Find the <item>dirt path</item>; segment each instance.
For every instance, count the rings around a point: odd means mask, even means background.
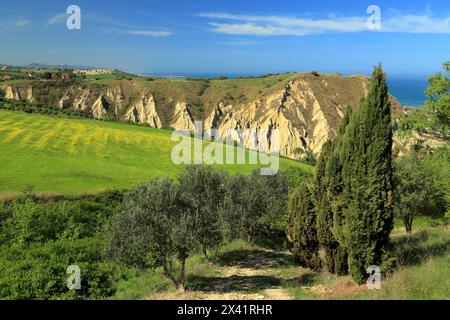
[[[151,297],[154,299],[181,299],[216,300],[288,300],[293,298],[288,291],[282,287],[282,283],[286,280],[283,276],[279,274],[279,268],[284,265],[290,265],[292,262],[292,256],[287,252],[276,251],[263,249],[249,250],[241,253],[239,258],[235,260],[231,257],[225,257],[226,262],[221,265],[218,269],[220,276],[214,277],[198,277],[198,283],[195,289],[185,293],[164,293]],[[236,254],[236,251],[229,254]]]

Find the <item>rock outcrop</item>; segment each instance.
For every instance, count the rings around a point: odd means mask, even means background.
[[[162,123],[156,110],[156,106],[155,101],[153,95],[149,94],[145,94],[141,97],[130,107],[128,109],[124,116],[124,119],[131,122],[143,124],[147,124],[151,127],[156,128],[162,128]]]
[[[357,107],[360,97],[367,93],[371,79],[361,76],[343,77],[335,74],[315,76],[311,74],[294,74],[285,80],[279,80],[245,99],[229,99],[230,94],[218,81],[214,90],[204,90],[199,94],[194,94],[195,90],[188,86],[194,86],[199,82],[179,82],[166,80],[164,92],[142,81],[117,82],[100,86],[89,82],[57,85],[53,82],[29,82],[22,84],[13,83],[0,85],[7,99],[21,100],[48,105],[48,96],[51,91],[55,107],[89,112],[94,118],[119,120],[149,125],[154,128],[167,128],[193,132],[196,128],[195,121],[202,121],[205,138],[210,138],[212,134],[216,138],[223,139],[230,135],[230,130],[252,129],[257,135],[245,137],[241,142],[248,148],[257,148],[270,153],[275,132],[279,132],[280,154],[292,158],[300,158],[308,153],[319,154],[323,143],[334,136],[347,107]],[[393,114],[400,114],[401,106],[392,98]],[[262,145],[258,135],[263,134],[267,136],[268,144]],[[241,140],[234,132],[233,140]]]
[[[105,97],[106,96],[101,95],[94,103],[92,106],[91,111],[93,116],[98,119],[102,119],[106,118],[108,111],[108,102]]]
[[[192,115],[191,111],[186,102],[177,102],[175,106],[174,113],[170,125],[173,129],[181,131],[186,131],[191,132],[195,130],[196,129],[193,116]]]

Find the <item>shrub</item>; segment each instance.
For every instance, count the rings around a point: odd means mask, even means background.
[[[252,180],[260,180],[260,186],[266,202],[266,209],[261,218],[261,226],[262,236],[271,234],[273,232],[284,232],[286,229],[287,207],[289,188],[289,183],[287,177],[281,172],[274,175],[261,176],[258,171],[253,173]]]
[[[3,204],[0,208],[0,220],[4,220],[0,227],[0,244],[15,245],[20,245],[25,246],[35,242],[42,243],[53,240],[64,239],[80,239],[86,237],[91,237],[101,232],[110,217],[119,205],[120,196],[115,200],[106,193],[89,198],[43,202],[28,190],[23,197],[8,204]]]
[[[124,276],[127,271],[116,264],[104,260],[105,242],[102,237],[104,228],[113,212],[119,206],[121,198],[121,192],[108,192],[98,195],[86,196],[69,199],[59,199],[55,197],[45,197],[40,198],[33,194],[31,189],[27,189],[22,197],[16,200],[0,204],[0,299],[69,299],[104,298],[114,294],[116,281]],[[67,277],[66,268],[73,264],[78,265],[81,269],[81,290],[69,291],[66,286]]]
[[[285,229],[286,207],[288,192],[288,180],[282,173],[272,176],[261,176],[258,169],[250,176],[237,175],[230,178],[226,186],[225,206],[228,221],[234,225],[230,232],[232,238],[242,237],[249,241],[253,241],[259,236],[266,236],[271,233]]]
[[[115,264],[103,261],[102,252],[104,244],[101,240],[94,238],[86,238],[79,240],[66,240],[50,241],[44,244],[32,244],[26,250],[13,247],[3,247],[0,251],[0,299],[68,299],[103,298],[115,294],[115,282],[126,275],[126,271]],[[80,267],[81,273],[81,290],[68,290],[67,285],[68,276],[66,270],[71,265],[76,265]]]
[[[55,210],[55,204],[37,204],[30,200],[26,200],[24,203],[17,202],[12,205],[12,219],[8,221],[10,225],[13,241],[19,244],[25,245],[34,242],[45,242],[58,239],[63,233],[67,222],[67,215],[61,213],[57,210]]]

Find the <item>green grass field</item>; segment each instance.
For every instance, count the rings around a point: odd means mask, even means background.
[[[70,195],[97,192],[107,189],[128,188],[145,181],[152,177],[174,176],[182,170],[182,166],[173,164],[171,160],[171,150],[178,143],[171,140],[171,132],[131,125],[93,120],[57,117],[0,110],[0,161],[1,165],[0,184],[0,195],[4,196],[17,194],[32,185],[36,192],[42,193]],[[312,172],[312,167],[296,161],[280,158],[280,168],[294,167],[305,172]],[[232,173],[251,173],[258,165],[226,165],[221,167]]]

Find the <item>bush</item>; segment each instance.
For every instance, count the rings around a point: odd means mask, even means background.
[[[261,236],[266,236],[271,233],[285,229],[286,207],[288,192],[288,180],[282,173],[272,176],[262,176],[257,169],[251,176],[238,175],[230,177],[225,189],[225,194],[224,207],[227,213],[227,220],[234,226],[229,228],[232,239],[241,238],[252,241]]]
[[[94,238],[86,238],[79,240],[66,240],[50,241],[43,245],[33,244],[26,250],[13,247],[3,248],[0,252],[0,298],[5,299],[66,299],[103,298],[115,294],[115,283],[127,273],[116,264],[102,261],[102,251],[105,245],[101,240]],[[81,290],[68,290],[67,285],[68,276],[66,270],[71,265],[76,265],[80,267],[81,273]]]
[[[41,243],[60,238],[64,232],[67,221],[67,213],[61,213],[54,204],[37,204],[31,200],[26,200],[23,202],[15,202],[12,206],[12,219],[8,220],[6,227],[10,229],[11,240],[15,243],[21,245],[26,245],[32,242],[37,242]]]
[[[103,254],[105,243],[102,236],[104,227],[112,214],[120,204],[121,196],[120,192],[107,192],[99,195],[74,198],[59,199],[55,197],[39,198],[34,194],[28,189],[20,199],[0,204],[0,299],[70,299],[103,298],[115,294],[115,283],[125,275],[126,270],[114,263],[105,261]],[[66,271],[67,267],[74,264],[81,268],[81,290],[69,291],[66,286],[67,276]]]
[[[115,195],[119,198],[115,200],[107,193],[98,196],[94,196],[90,199],[86,198],[69,200],[65,199],[55,202],[44,202],[32,194],[27,194],[23,197],[0,207],[0,222],[2,215],[4,220],[0,228],[0,245],[4,244],[11,245],[21,245],[25,246],[35,242],[44,243],[51,240],[66,239],[80,239],[86,237],[91,237],[102,231],[103,227],[120,204],[121,196]]]

